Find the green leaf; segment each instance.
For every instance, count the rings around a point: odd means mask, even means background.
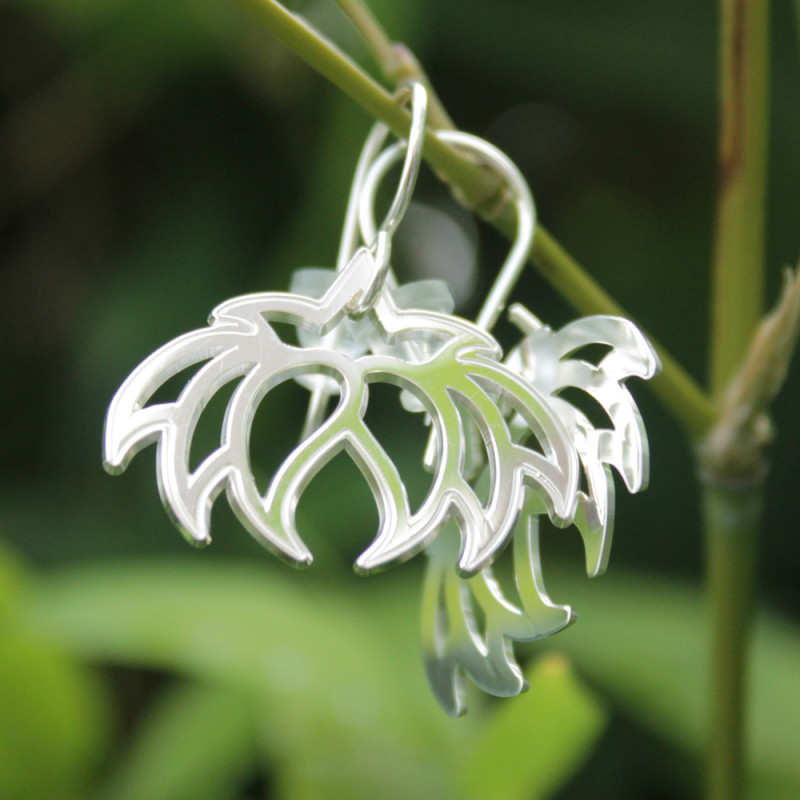
[[[50,638],[26,627],[22,613],[27,599],[27,577],[21,568],[10,559],[4,550],[0,550],[0,796],[5,800],[28,800],[32,798],[74,798],[85,796],[88,781],[104,750],[108,732],[108,722],[102,693],[95,676],[52,642]]]
[[[437,707],[424,681],[414,626],[393,623],[391,580],[353,581],[359,587],[367,584],[369,601],[352,602],[341,588],[321,589],[310,572],[281,574],[267,566],[253,567],[194,559],[182,563],[110,565],[73,571],[51,578],[39,588],[36,617],[42,628],[84,657],[170,670],[245,693],[262,712],[261,730],[268,759],[284,797],[301,796],[300,787],[315,797],[451,798],[452,763],[458,738],[449,722]],[[405,612],[415,622],[417,609],[415,604]]]
[[[85,790],[88,778],[102,749],[106,728],[97,688],[90,674],[46,641],[10,626],[4,626],[0,633],[0,795],[6,800],[27,800],[32,797],[53,798],[80,797]]]
[[[707,681],[706,618],[701,594],[697,590],[652,578],[626,576],[614,570],[600,581],[559,581],[566,595],[574,599],[580,622],[559,638],[559,646],[574,657],[581,670],[608,691],[629,714],[682,749],[702,757],[706,746],[706,719],[705,688]],[[800,674],[800,629],[773,615],[763,615],[758,619],[752,648],[749,717],[752,724],[750,738],[751,763],[756,785],[771,786],[770,790],[753,796],[789,798],[800,796],[800,692],[797,685]]]
[[[217,800],[234,797],[244,778],[256,771],[255,714],[251,700],[242,694],[223,688],[194,683],[181,683],[167,690],[139,728],[131,746],[124,754],[102,796],[115,800]]]
[[[529,800],[551,796],[578,769],[605,728],[607,717],[599,701],[580,681],[565,658],[556,654],[549,654],[536,661],[527,676],[530,688],[526,694],[499,706],[491,722],[464,754],[461,770],[461,786],[465,796],[477,800]]]

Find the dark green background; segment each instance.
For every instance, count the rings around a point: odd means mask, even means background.
[[[0,352],[0,535],[35,570],[63,570],[89,562],[173,558],[204,565],[234,557],[263,569],[267,580],[282,569],[238,528],[222,500],[214,513],[215,545],[198,555],[170,525],[156,495],[152,449],[141,454],[122,478],[108,478],[99,465],[104,410],[118,384],[144,356],[170,337],[201,325],[214,304],[237,293],[285,288],[295,266],[333,264],[350,175],[370,121],[360,109],[300,62],[236,5],[222,0],[1,0],[0,5]],[[707,359],[709,279],[716,173],[716,9],[712,3],[579,0],[385,1],[371,3],[388,30],[417,53],[458,127],[494,141],[518,163],[530,181],[542,221],[598,281],[701,382]],[[697,491],[688,442],[647,388],[633,385],[648,427],[652,453],[651,488],[641,497],[618,496],[617,527],[610,571],[698,584],[703,560]],[[796,263],[800,241],[800,78],[796,4],[772,2],[772,98],[766,272],[769,303],[778,295],[782,268]],[[693,797],[697,759],[619,710],[598,751],[559,798]],[[776,440],[760,559],[760,591],[765,606],[796,619],[800,616],[800,550],[797,540],[800,379],[794,371],[775,407]],[[303,510],[321,584],[345,587],[358,580],[347,566],[371,538],[376,517],[354,469],[339,459],[314,486]],[[109,700],[119,721],[111,754],[123,750],[128,730],[165,678],[116,666]],[[265,444],[256,454],[265,470],[291,443],[300,423],[296,397],[284,394],[256,422]],[[332,1],[296,5],[374,74],[376,69]],[[479,248],[478,287],[459,312],[473,315],[505,251],[493,233],[468,227]],[[530,270],[516,295],[545,320],[557,326],[570,318],[570,309]],[[407,436],[389,405],[374,423],[399,452]],[[578,543],[551,536],[545,556],[580,567]],[[421,565],[413,563],[376,580],[419,581]],[[447,203],[446,195],[428,177],[419,192],[428,202]],[[262,779],[242,777],[243,793],[270,786],[269,764]]]

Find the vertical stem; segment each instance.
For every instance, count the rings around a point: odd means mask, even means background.
[[[707,793],[708,800],[737,800],[745,796],[746,776],[746,749],[744,701],[746,694],[747,653],[755,596],[756,547],[761,519],[763,492],[761,485],[749,487],[704,486],[703,501],[707,542],[707,582],[713,629],[710,683],[710,738],[708,754]]]
[[[711,386],[713,395],[719,396],[738,367],[762,313],[765,203],[767,156],[768,78],[768,0],[720,0],[721,18],[720,111],[720,169],[713,272],[713,305]]]
[[[763,252],[767,155],[768,69],[768,0],[720,0],[721,26],[720,101],[720,176],[713,274],[711,372],[711,391],[718,400],[742,361],[762,311],[763,279]],[[744,707],[746,695],[747,657],[755,592],[756,554],[763,495],[763,474],[731,475],[725,468],[725,454],[716,453],[714,471],[704,471],[703,502],[706,539],[708,594],[712,630],[707,791],[708,800],[740,800],[744,797],[746,768]]]

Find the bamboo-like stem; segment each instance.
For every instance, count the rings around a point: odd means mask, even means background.
[[[761,485],[724,487],[710,485],[703,488],[703,508],[706,531],[707,589],[711,611],[712,643],[707,780],[707,800],[741,800],[746,796],[747,762],[745,702],[747,685],[748,650],[756,590],[757,541],[761,522],[764,491]]]
[[[713,270],[711,362],[711,391],[717,398],[722,393],[741,362],[763,311],[763,280],[768,106],[768,0],[720,0],[721,17],[719,183]]]
[[[356,102],[372,117],[384,121],[396,135],[406,136],[409,126],[409,115],[376,83],[332,43],[312,28],[300,17],[289,12],[274,0],[239,0],[275,35],[309,64]],[[531,256],[532,261],[542,274],[576,309],[587,314],[612,313],[630,317],[591,277],[541,225],[537,225],[536,236]],[[454,190],[465,205],[479,213],[484,209],[496,209],[503,190],[498,178],[434,136],[427,136],[424,152],[425,159]],[[716,413],[709,398],[663,347],[658,347],[664,369],[656,381],[651,382],[658,396],[670,412],[693,438],[698,438],[709,429]],[[509,236],[513,235],[515,221],[512,214],[502,213],[491,220],[494,225]]]
[[[411,51],[403,45],[392,41],[367,6],[360,0],[335,0],[360,33],[373,55],[385,78],[392,84],[398,85],[415,80],[421,82],[428,90],[428,122],[434,129],[455,129],[454,123],[438,97],[432,84],[422,66]]]
[[[712,315],[711,390],[719,400],[741,363],[762,313],[768,93],[768,0],[720,0],[721,22],[720,93],[720,176],[713,274]],[[707,447],[702,454],[703,498],[712,650],[711,657],[707,797],[711,800],[740,800],[745,796],[746,774],[745,719],[747,656],[755,595],[756,553],[763,501],[764,470],[754,467],[745,474],[731,474],[733,453],[713,452]]]

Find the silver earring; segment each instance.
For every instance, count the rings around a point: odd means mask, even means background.
[[[507,186],[518,213],[518,235],[476,324],[454,316],[446,288],[439,282],[398,286],[390,266],[391,239],[410,201],[419,168],[425,133],[425,90],[416,83],[399,97],[411,100],[412,123],[409,138],[380,151],[388,132],[379,124],[367,139],[352,186],[336,270],[296,272],[291,291],[243,295],[216,307],[206,328],[185,334],[164,345],[135,369],[113,398],[106,421],[104,461],[110,473],[121,472],[139,449],[156,442],[159,492],[171,518],[192,543],[208,543],[211,504],[223,490],[241,523],[258,541],[298,567],[313,560],[295,525],[295,510],[305,488],[336,454],[346,451],[370,485],[379,513],[379,532],[355,563],[358,572],[370,573],[407,559],[425,548],[429,558],[423,601],[423,640],[427,672],[436,697],[451,715],[463,712],[462,684],[465,673],[490,694],[505,696],[520,693],[525,685],[509,642],[541,638],[566,626],[574,618],[570,608],[553,604],[544,590],[538,548],[538,517],[545,513],[560,528],[575,523],[584,538],[590,575],[605,568],[613,518],[613,466],[632,492],[644,487],[647,475],[647,446],[640,417],[622,381],[633,375],[649,379],[658,367],[655,353],[633,323],[613,317],[589,317],[553,332],[522,307],[512,306],[511,317],[524,336],[503,361],[502,349],[490,333],[525,262],[534,235],[535,209],[527,184],[509,158],[482,139],[459,132],[440,132],[439,137],[491,167]],[[363,419],[374,382],[399,386],[405,411],[423,413],[432,433],[423,466],[432,473],[430,493],[414,512],[398,470]],[[275,473],[265,494],[258,491],[249,460],[250,431],[256,409],[267,393],[289,379],[310,390],[310,402],[302,440]],[[219,447],[192,471],[189,467],[190,445],[202,408],[218,390],[237,381],[227,408]],[[390,166],[403,156],[404,167],[394,201],[380,227],[373,221],[375,190]],[[568,385],[583,390],[608,411],[612,427],[596,430],[585,415],[559,395]],[[518,606],[505,596],[490,566],[512,538]],[[148,405],[159,386],[192,365],[198,369],[174,402]],[[573,356],[593,341],[612,348],[597,366]],[[276,334],[275,321],[297,327],[298,344],[288,344]],[[475,607],[482,609],[484,625],[476,624]],[[334,410],[326,416],[330,397],[338,398]]]

